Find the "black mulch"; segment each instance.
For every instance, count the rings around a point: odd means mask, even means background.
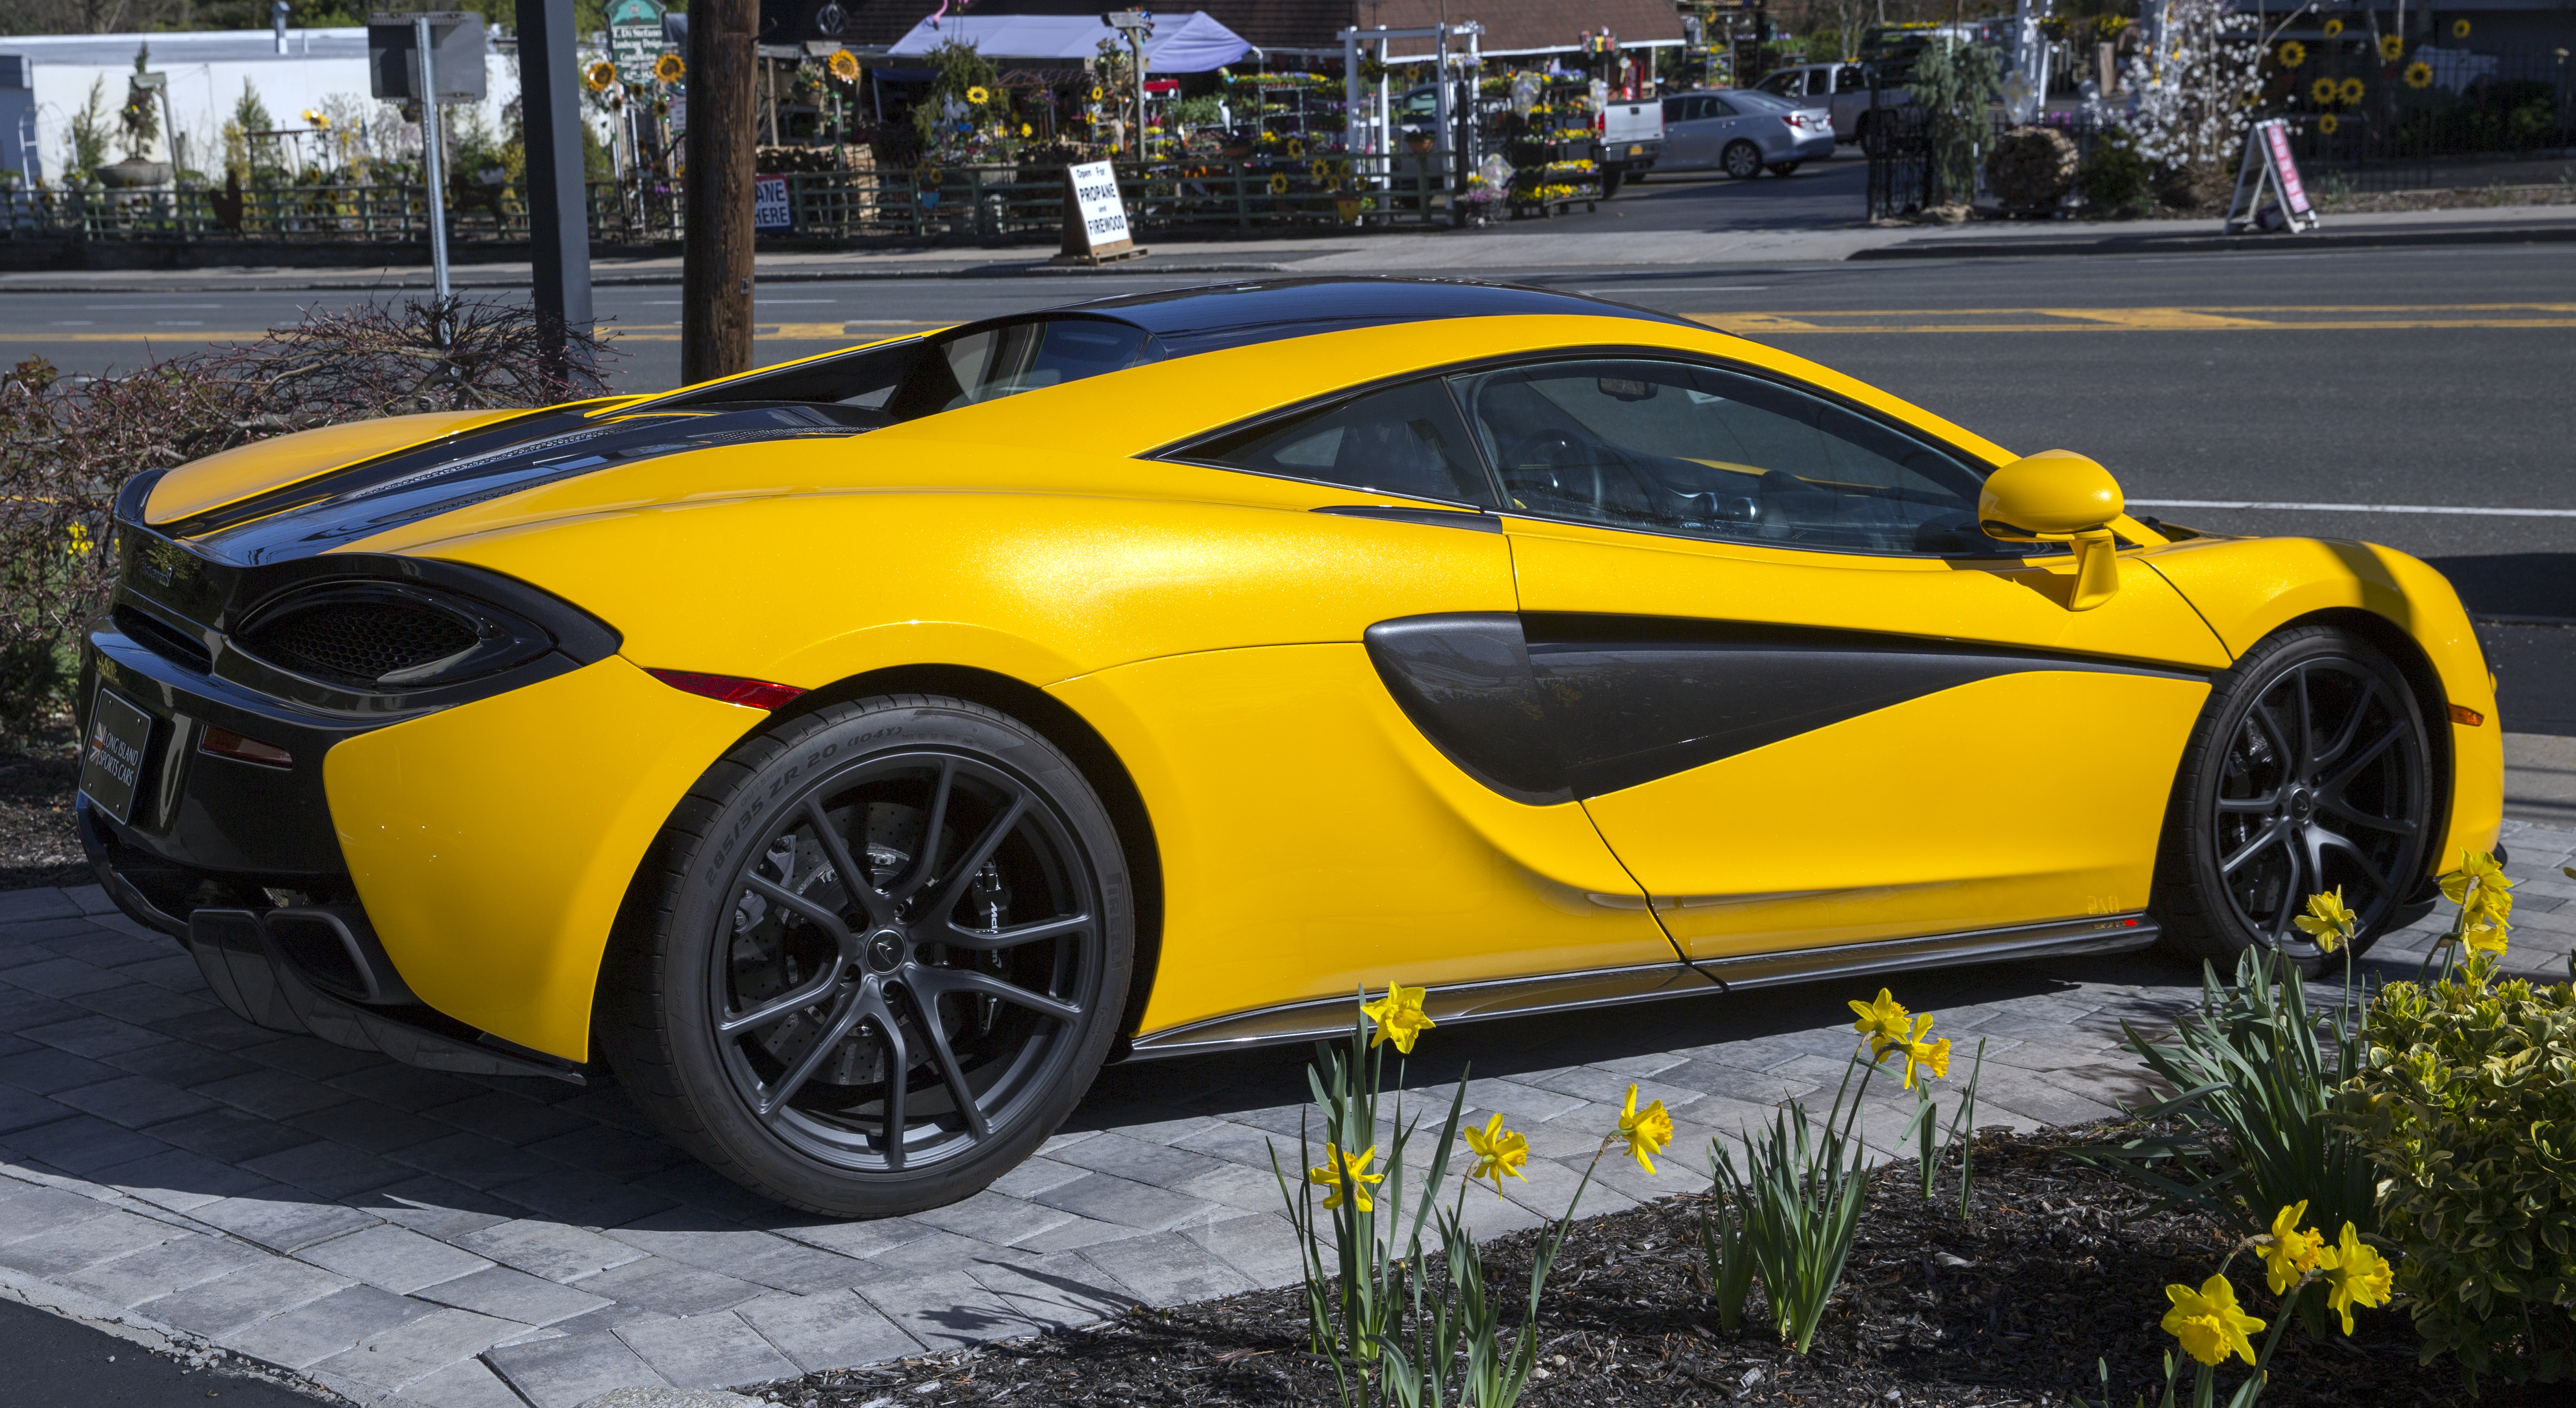
[[[96,884],[73,827],[72,798],[79,775],[67,723],[42,735],[26,750],[0,748],[0,891],[46,886]]]
[[[1656,1405],[2002,1405],[2101,1402],[2101,1363],[2120,1408],[2162,1388],[2166,1283],[2201,1283],[2225,1254],[2227,1239],[2207,1217],[2146,1211],[2149,1200],[2059,1151],[2101,1136],[2100,1129],[2048,1130],[2022,1137],[1992,1128],[1981,1139],[1973,1220],[1960,1220],[1954,1176],[1942,1175],[1939,1205],[1924,1205],[1911,1161],[1881,1170],[1839,1293],[1806,1357],[1789,1352],[1759,1322],[1760,1290],[1742,1333],[1719,1331],[1700,1274],[1696,1227],[1701,1195],[1684,1195],[1578,1223],[1548,1287],[1542,1313],[1544,1378],[1521,1400],[1535,1408],[1583,1408],[1617,1401]],[[1318,1405],[1336,1401],[1330,1370],[1309,1352],[1301,1291],[1263,1291],[1161,1310],[1138,1309],[1099,1326],[856,1370],[830,1371],[772,1385],[765,1392],[794,1408],[864,1408],[865,1404]],[[2419,1367],[2416,1336],[2402,1312],[2361,1311],[2354,1337],[2311,1341],[2292,1325],[2274,1358],[2264,1404],[2391,1407],[2472,1402],[2448,1360]],[[1534,1233],[1492,1243],[1487,1269],[1520,1304]],[[2231,1271],[2250,1312],[2270,1319],[2276,1310],[2250,1252]],[[2489,1379],[2481,1404],[2564,1403],[2555,1386],[2520,1389]],[[2242,1375],[2222,1370],[2221,1399]]]

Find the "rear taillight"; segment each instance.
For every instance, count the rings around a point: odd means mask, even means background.
[[[292,766],[292,757],[286,749],[250,738],[232,730],[210,724],[205,730],[200,745],[200,752],[283,769]]]

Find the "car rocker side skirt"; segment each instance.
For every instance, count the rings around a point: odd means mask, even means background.
[[[1664,964],[1652,964],[1429,987],[1423,1004],[1435,1022],[1448,1024],[1592,1009],[1792,983],[2039,957],[2119,954],[2145,948],[2161,935],[2156,922],[2143,912]],[[1351,997],[1333,997],[1252,1009],[1139,1035],[1129,1043],[1129,1060],[1195,1055],[1328,1038],[1350,1031],[1354,1019]]]

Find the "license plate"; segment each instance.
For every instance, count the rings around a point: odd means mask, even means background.
[[[121,825],[128,821],[153,722],[145,711],[102,686],[93,702],[79,790]]]
[[[1628,148],[1627,154],[1630,156],[1637,156],[1642,155],[1643,151],[1642,144],[1631,144]]]

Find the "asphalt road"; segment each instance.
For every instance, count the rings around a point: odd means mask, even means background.
[[[2576,497],[2568,494],[2576,412],[2576,247],[2560,245],[1754,266],[1608,274],[1512,266],[1510,224],[1500,240],[1461,239],[1462,275],[1507,275],[1704,319],[1884,387],[2017,450],[2070,447],[2109,465],[2142,512],[2223,532],[2307,534],[2382,542],[2436,562],[2482,617],[2576,617]],[[42,354],[69,370],[99,372],[293,319],[300,307],[341,305],[362,296],[250,292],[145,296],[0,294],[0,358]],[[776,360],[934,324],[1188,282],[1143,275],[775,283],[760,296],[757,357]],[[1836,162],[1786,178],[1658,180],[1574,219],[1594,228],[1629,219],[1740,226],[1749,218],[1816,221],[1827,208],[1848,215],[1860,162]],[[2576,634],[2560,627],[2488,627],[2514,728],[2576,734]],[[678,371],[678,290],[669,287],[602,288],[598,308],[620,340],[615,384],[644,391],[673,385]]]
[[[7,1299],[0,1299],[0,1342],[8,1347],[0,1356],[8,1371],[0,1380],[0,1408],[198,1408],[313,1408],[318,1400],[263,1379],[215,1371],[186,1369],[180,1362],[74,1320]]]

